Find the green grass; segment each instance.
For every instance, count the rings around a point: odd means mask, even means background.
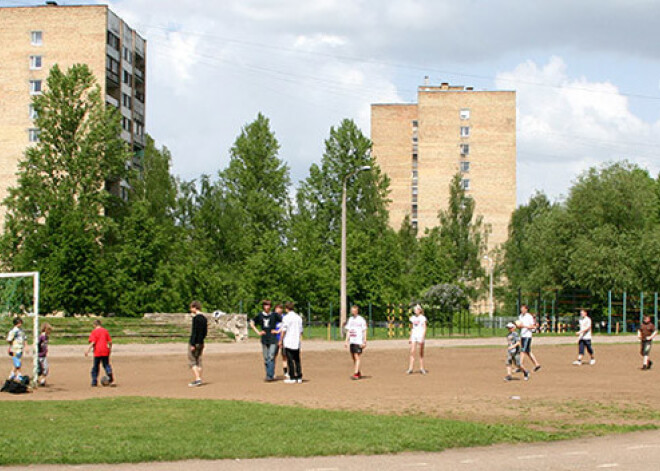
[[[94,399],[79,401],[0,402],[0,415],[11,419],[0,430],[0,465],[48,463],[66,464],[171,461],[186,459],[228,459],[276,456],[309,456],[347,454],[378,454],[411,451],[440,451],[446,448],[480,446],[504,442],[522,442],[564,439],[587,434],[636,430],[650,426],[587,425],[584,430],[577,426],[540,431],[520,424],[482,424],[419,416],[372,415],[368,413],[306,409],[295,407],[233,401],[142,398],[125,397],[110,399]]]

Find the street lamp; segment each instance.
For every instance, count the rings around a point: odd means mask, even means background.
[[[346,322],[347,316],[346,272],[346,193],[347,181],[361,171],[367,171],[371,169],[371,166],[363,166],[356,169],[344,177],[342,184],[341,223],[341,264],[340,287],[340,332]]]
[[[483,259],[488,261],[488,265],[490,278],[489,285],[489,315],[492,320],[493,317],[494,308],[493,291],[493,266],[494,262],[488,255],[484,255]]]

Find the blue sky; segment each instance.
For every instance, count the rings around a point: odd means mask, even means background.
[[[591,166],[625,158],[658,175],[660,163],[660,2],[645,0],[561,0],[532,2],[523,0],[314,0],[214,0],[122,0],[107,2],[112,9],[148,39],[147,104],[147,132],[173,153],[173,172],[185,180],[216,172],[227,165],[229,150],[240,129],[262,111],[269,119],[281,146],[280,157],[289,164],[294,182],[306,177],[310,164],[320,161],[328,131],[344,118],[353,118],[368,135],[370,103],[414,101],[416,88],[428,74],[432,83],[448,82],[483,89],[516,89],[518,113],[518,204],[523,203],[538,189],[559,200],[578,174]],[[28,0],[0,0],[0,5],[25,5],[39,3]],[[78,2],[60,1],[64,6]]]

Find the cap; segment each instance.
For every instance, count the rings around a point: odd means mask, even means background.
[[[510,322],[506,324],[506,327],[509,328],[514,328],[516,327],[514,323],[512,322]]]

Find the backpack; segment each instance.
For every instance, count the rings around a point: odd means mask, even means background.
[[[29,392],[27,384],[23,384],[26,377],[24,377],[22,382],[7,379],[4,384],[0,390],[2,392],[6,392],[14,394],[20,394]],[[29,385],[29,377],[27,382]]]

